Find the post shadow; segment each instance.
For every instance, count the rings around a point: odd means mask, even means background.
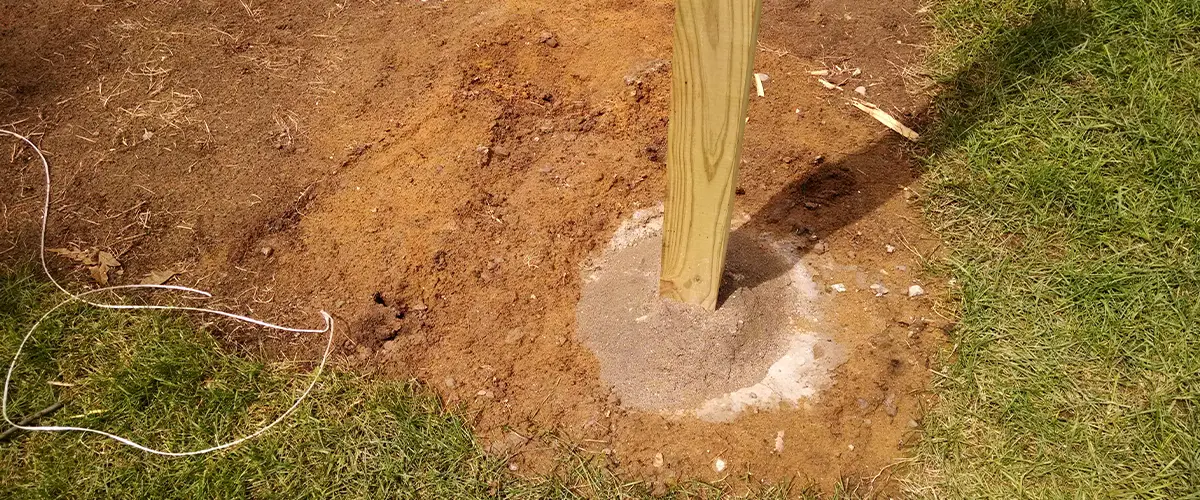
[[[940,82],[941,91],[917,117],[914,124],[923,134],[921,142],[914,147],[897,135],[889,132],[862,148],[834,162],[821,163],[800,174],[776,194],[744,224],[730,234],[730,247],[757,248],[752,242],[763,234],[778,237],[815,235],[823,238],[869,214],[924,174],[919,157],[932,155],[952,148],[980,124],[992,119],[1008,105],[1021,101],[1032,77],[1044,75],[1058,58],[1066,57],[1094,31],[1095,23],[1086,8],[1056,5],[1043,8],[1025,18],[1025,22],[1001,28],[993,43],[975,53],[967,52],[969,59],[959,71]],[[737,288],[751,288],[787,272],[790,267],[764,256],[737,267],[738,280],[730,280],[728,268],[719,293],[718,308]],[[798,250],[800,257],[812,250],[812,245]],[[1072,76],[1063,74],[1066,85]]]

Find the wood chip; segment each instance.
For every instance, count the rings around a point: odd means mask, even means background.
[[[823,69],[821,70],[817,70],[809,71],[809,74],[815,76],[828,76],[831,72],[827,69]]]
[[[853,99],[849,102],[854,106],[862,111],[867,113],[884,125],[908,139],[912,141],[916,141],[920,138],[919,134],[896,119],[890,114],[880,109],[874,104],[863,101]]]
[[[832,90],[842,90],[840,86],[837,85],[822,78],[818,78],[818,82],[827,89]]]

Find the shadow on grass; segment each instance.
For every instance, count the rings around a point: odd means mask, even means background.
[[[1055,6],[1041,9],[1010,27],[990,44],[959,55],[969,60],[962,70],[943,80],[931,106],[919,114],[918,122],[923,124],[923,137],[915,152],[921,155],[933,155],[952,147],[974,127],[993,118],[1008,102],[1020,99],[1027,82],[1044,73],[1058,58],[1066,57],[1094,31],[1096,24],[1085,9]],[[905,140],[894,134],[888,133],[865,147],[837,161],[820,164],[779,191],[748,222],[732,232],[730,246],[756,247],[744,244],[766,234],[781,237],[825,237],[871,213],[920,177],[922,169],[908,157],[913,150]],[[735,271],[743,278],[734,283],[725,278],[719,296],[719,304],[738,288],[751,288],[785,273],[788,266],[771,265],[757,272]],[[798,248],[801,255],[813,249],[810,245]]]

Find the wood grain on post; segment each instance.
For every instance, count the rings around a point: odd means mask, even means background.
[[[724,264],[750,90],[761,0],[678,0],[675,17],[670,118],[668,136],[667,170],[668,184],[666,196],[660,292],[662,296],[715,310]]]

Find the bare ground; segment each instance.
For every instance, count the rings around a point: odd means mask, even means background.
[[[919,426],[929,358],[942,341],[945,321],[934,308],[939,287],[922,281],[918,261],[938,249],[913,204],[917,173],[900,138],[845,103],[855,87],[865,86],[868,99],[904,120],[916,120],[926,103],[915,70],[926,34],[914,0],[885,3],[860,0],[766,0],[756,70],[770,75],[765,97],[752,99],[737,207],[751,218],[745,228],[794,237],[811,257],[819,284],[845,283],[849,290],[829,299],[830,334],[855,354],[835,374],[835,387],[805,407],[747,415],[731,423],[709,423],[624,410],[599,380],[596,360],[573,335],[582,264],[604,246],[623,218],[662,199],[672,13],[671,1],[597,0],[561,4],[512,2],[300,2],[78,3],[9,4],[0,25],[0,124],[32,136],[48,152],[55,171],[49,246],[108,249],[123,263],[108,276],[114,283],[135,282],[151,271],[178,270],[177,282],[214,291],[224,307],[295,323],[315,323],[317,308],[331,311],[343,327],[338,362],[343,368],[424,380],[449,402],[466,406],[484,443],[501,443],[513,432],[536,438],[519,447],[501,446],[520,470],[548,471],[557,446],[577,446],[605,457],[631,476],[666,483],[689,477],[814,480],[827,487],[844,478],[886,479],[880,471],[903,457]],[[42,180],[28,152],[12,145],[1,191],[0,262],[16,266],[34,256]],[[257,356],[310,358],[318,340],[233,330],[227,339]],[[94,278],[61,258],[53,265],[82,286]],[[829,68],[844,90],[826,90],[808,71]],[[923,283],[931,295],[910,299],[903,293],[913,283]],[[881,280],[893,291],[879,298],[867,287]],[[718,455],[731,466],[719,474],[709,466]],[[782,429],[789,444],[775,454],[774,438]]]

